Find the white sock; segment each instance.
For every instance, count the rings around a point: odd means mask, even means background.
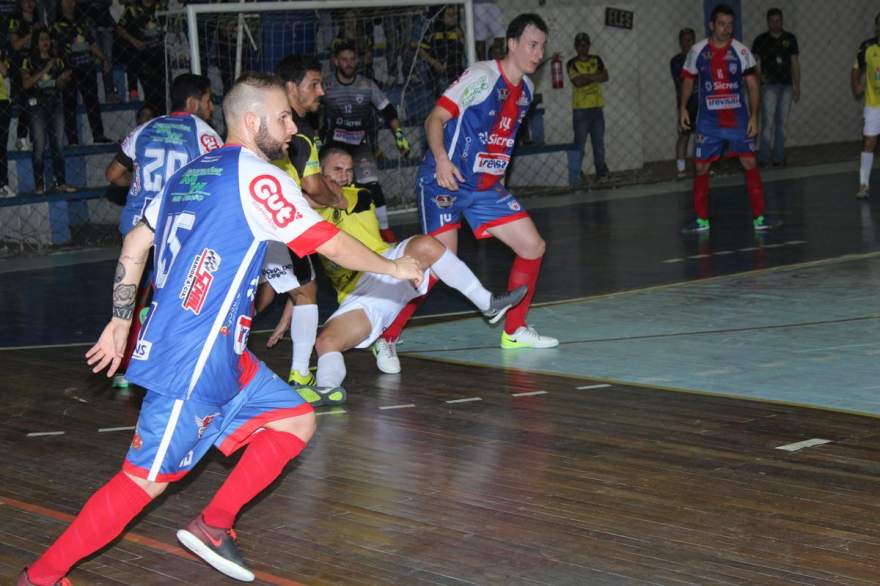
[[[860,184],[869,185],[870,177],[874,156],[873,152],[861,152],[860,177]]]
[[[678,172],[682,172],[686,170],[686,163],[685,159],[677,159],[676,164],[677,170]]]
[[[330,352],[318,357],[316,383],[318,387],[334,388],[340,386],[345,378],[346,370],[343,358],[341,352]]]
[[[483,287],[481,283],[465,263],[447,249],[441,256],[430,268],[439,279],[449,286],[461,292],[479,309],[484,312],[490,305],[491,293]]]
[[[385,205],[375,207],[375,212],[379,223],[379,227],[383,230],[389,228],[389,224],[387,208]]]
[[[292,345],[292,355],[291,370],[295,370],[304,375],[308,374],[310,357],[315,343],[318,320],[318,306],[314,304],[308,305],[294,305],[292,313],[291,333]]]

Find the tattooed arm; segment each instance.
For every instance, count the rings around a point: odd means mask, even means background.
[[[123,356],[134,309],[137,288],[143,273],[150,249],[154,240],[153,231],[142,221],[126,235],[117,265],[113,284],[112,303],[112,318],[105,328],[98,341],[86,354],[87,362],[95,373],[110,367],[107,371],[107,376],[111,378],[118,368]]]

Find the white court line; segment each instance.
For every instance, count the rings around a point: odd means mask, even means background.
[[[790,245],[800,245],[808,243],[806,242],[808,241],[798,240],[793,240],[791,241],[786,241],[785,244]]]
[[[747,247],[738,249],[740,252],[749,252],[759,250],[759,247]]]
[[[470,398],[465,398],[445,401],[445,403],[450,404],[465,403],[467,402],[482,401],[482,397],[468,397]]]
[[[52,432],[36,432],[28,433],[25,437],[33,437],[54,436],[63,435],[66,433],[63,431],[54,431]]]
[[[125,426],[121,427],[117,427],[99,428],[98,431],[100,433],[108,432],[125,431],[134,430],[137,428],[134,426]]]
[[[694,255],[688,256],[688,258],[693,259],[699,259],[710,258],[712,254],[696,254],[698,255]]]
[[[663,263],[667,263],[667,264],[683,262],[686,259],[682,258],[669,258],[671,259],[667,259],[660,261]]]
[[[596,385],[591,385],[576,387],[576,390],[585,390],[601,388],[609,387],[612,385],[608,384],[594,384]]]
[[[787,245],[787,243],[774,243],[772,244],[765,244],[764,243],[763,248],[767,249],[768,248],[775,248],[782,247]]]
[[[547,391],[539,390],[540,391],[525,392],[519,393],[515,393],[510,396],[514,397],[520,397],[531,396],[542,395],[547,394]]]
[[[728,255],[733,254],[737,251],[731,250],[723,250],[712,253],[715,255]]]
[[[727,374],[733,371],[729,368],[722,368],[720,369],[714,369],[696,372],[694,374],[697,376],[706,376],[723,374]]]
[[[782,450],[790,452],[794,452],[804,448],[816,446],[831,443],[831,440],[816,438],[776,447],[775,449]]]
[[[776,368],[781,367],[786,365],[786,361],[774,361],[776,362],[771,362],[759,364],[758,363],[757,367],[762,368]]]
[[[399,405],[381,406],[380,405],[379,410],[386,410],[399,409],[410,408],[415,407],[415,404],[401,404]]]
[[[329,415],[335,415],[342,414],[346,413],[346,410],[342,409],[333,409],[335,410],[316,412],[316,416]]]

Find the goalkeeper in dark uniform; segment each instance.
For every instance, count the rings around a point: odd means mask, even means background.
[[[357,73],[358,59],[355,47],[351,42],[342,41],[334,47],[335,72],[324,80],[325,93],[324,140],[325,145],[344,149],[353,156],[356,181],[370,191],[374,201],[382,237],[386,241],[391,242],[397,240],[389,226],[384,194],[379,183],[378,168],[375,155],[376,145],[370,142],[372,109],[379,111],[394,135],[397,147],[403,157],[409,155],[410,145],[403,133],[397,111],[374,81]]]

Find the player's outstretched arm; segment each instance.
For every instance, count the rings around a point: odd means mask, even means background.
[[[694,79],[685,76],[682,80],[681,96],[679,102],[679,117],[680,127],[686,130],[690,129],[693,122],[690,118],[687,107],[688,102],[693,92],[694,86]]]
[[[444,125],[452,119],[452,114],[444,108],[436,106],[429,115],[425,122],[426,134],[428,145],[434,156],[436,167],[435,173],[437,182],[440,186],[453,191],[458,191],[459,183],[465,181],[459,169],[451,162],[445,149],[443,133]]]
[[[134,310],[136,293],[154,238],[153,231],[142,221],[126,235],[118,262],[114,279],[112,317],[94,346],[86,352],[87,364],[93,367],[92,372],[96,373],[108,368],[106,377],[113,377],[122,360]]]
[[[340,266],[357,271],[370,272],[389,275],[400,280],[411,280],[417,286],[421,283],[423,272],[414,258],[407,256],[402,257],[393,261],[375,253],[357,240],[344,232],[339,232],[316,249],[321,254]]]

